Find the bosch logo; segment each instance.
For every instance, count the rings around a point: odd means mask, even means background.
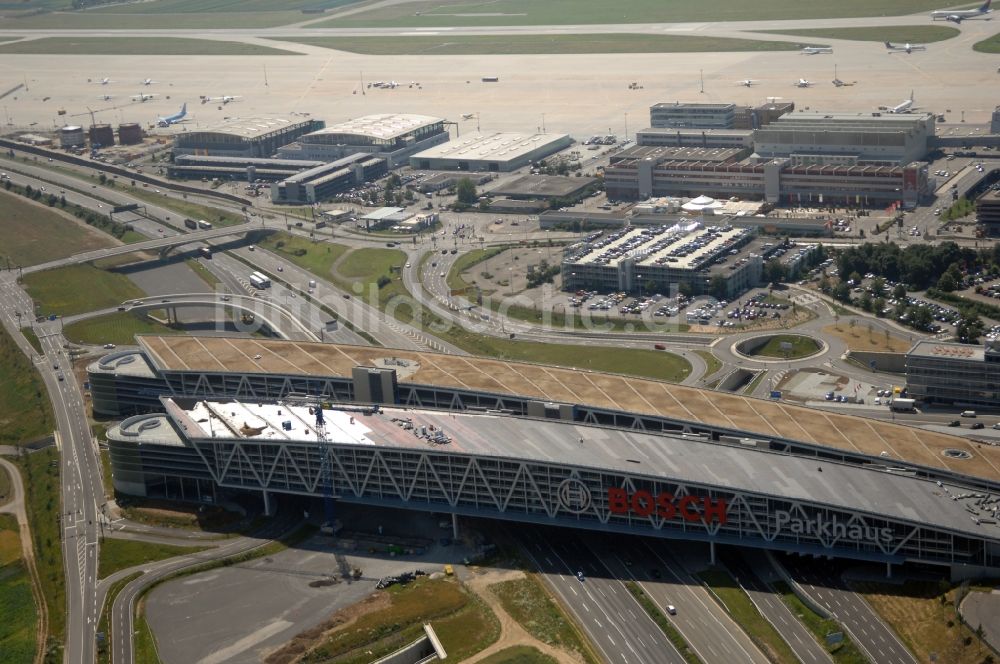
[[[557,493],[559,505],[566,511],[576,514],[582,513],[589,509],[592,503],[592,499],[590,490],[581,480],[574,478],[568,478],[558,485]]]

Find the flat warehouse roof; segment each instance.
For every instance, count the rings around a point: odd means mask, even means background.
[[[349,377],[354,366],[374,366],[379,359],[396,358],[407,360],[414,371],[400,382],[532,397],[547,401],[586,404],[603,408],[665,416],[771,436],[778,436],[877,456],[885,450],[894,458],[993,480],[1000,480],[1000,447],[980,446],[964,438],[872,419],[651,380],[563,367],[372,347],[245,338],[140,335],[137,339],[157,369],[170,371],[300,375]],[[945,449],[960,449],[972,455],[972,460],[945,458]],[[587,346],[581,346],[580,362],[587,362]]]
[[[672,435],[654,434],[561,422],[548,422],[501,415],[450,413],[389,407],[376,414],[334,410],[324,411],[326,439],[330,443],[516,459],[553,464],[578,466],[627,474],[667,478],[800,501],[805,501],[892,518],[921,522],[978,536],[997,537],[1000,533],[998,525],[977,526],[961,502],[951,499],[951,493],[929,481],[872,470],[737,447],[707,447],[701,443]],[[186,416],[184,423],[191,438],[257,440],[280,442],[316,441],[315,417],[306,406],[230,401],[197,402],[185,408],[165,398],[168,414],[178,405]]]
[[[413,159],[458,159],[510,161],[544,147],[566,141],[569,137],[565,134],[524,134],[509,132],[499,132],[490,134],[479,133],[466,135],[427,149],[414,155]]]

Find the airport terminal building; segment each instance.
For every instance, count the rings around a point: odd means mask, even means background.
[[[107,433],[115,485],[122,492],[196,500],[240,490],[260,493],[268,504],[277,493],[331,497],[339,501],[729,544],[895,563],[916,561],[949,567],[956,576],[1000,568],[1000,532],[994,512],[1000,495],[998,479],[895,458],[889,463],[875,451],[882,445],[900,450],[913,429],[826,412],[819,424],[811,409],[620,376],[580,373],[573,370],[482,359],[472,366],[462,357],[364,347],[236,338],[141,337],[139,350],[119,350],[88,367],[96,413],[138,412]],[[972,455],[986,454],[955,437],[923,431],[911,455],[965,445]],[[963,463],[949,457],[947,467]]]
[[[369,154],[385,158],[391,167],[405,165],[410,155],[448,141],[448,134],[442,118],[411,114],[380,114],[362,117],[336,124],[302,136],[296,142],[283,146],[278,152],[280,157],[286,159],[299,159],[329,162],[344,158],[357,153]]]
[[[193,155],[250,158],[269,158],[281,147],[308,133],[321,129],[324,125],[323,121],[311,119],[301,120],[291,120],[280,118],[233,118],[204,129],[185,130],[175,135],[173,141],[173,155]]]

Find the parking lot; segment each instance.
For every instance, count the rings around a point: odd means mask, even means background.
[[[451,528],[440,528],[440,519],[430,515],[336,504],[337,514],[345,526],[339,538],[319,534],[278,554],[177,579],[153,589],[146,602],[146,616],[157,637],[158,653],[165,664],[209,664],[261,662],[266,654],[299,633],[322,623],[335,611],[351,606],[374,592],[380,580],[418,571],[429,573],[441,572],[445,564],[460,565],[466,557],[475,555],[477,549],[462,542],[451,542]],[[375,545],[355,537],[344,537],[345,532],[349,536],[368,532],[374,540],[398,537],[407,542],[425,538],[430,544],[420,555],[386,550],[375,551]],[[354,578],[353,570],[360,570],[360,578]]]

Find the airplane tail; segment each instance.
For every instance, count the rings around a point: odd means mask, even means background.
[[[909,101],[912,102],[914,101],[914,92],[911,88],[911,94],[909,98]]]
[[[891,43],[889,41],[885,41],[887,42],[884,42],[885,46],[887,49],[891,49],[892,47]]]
[[[181,114],[186,114],[186,103],[185,101],[182,105]]]
[[[979,9],[981,13],[985,13],[989,11],[992,0],[986,0],[983,5]]]

